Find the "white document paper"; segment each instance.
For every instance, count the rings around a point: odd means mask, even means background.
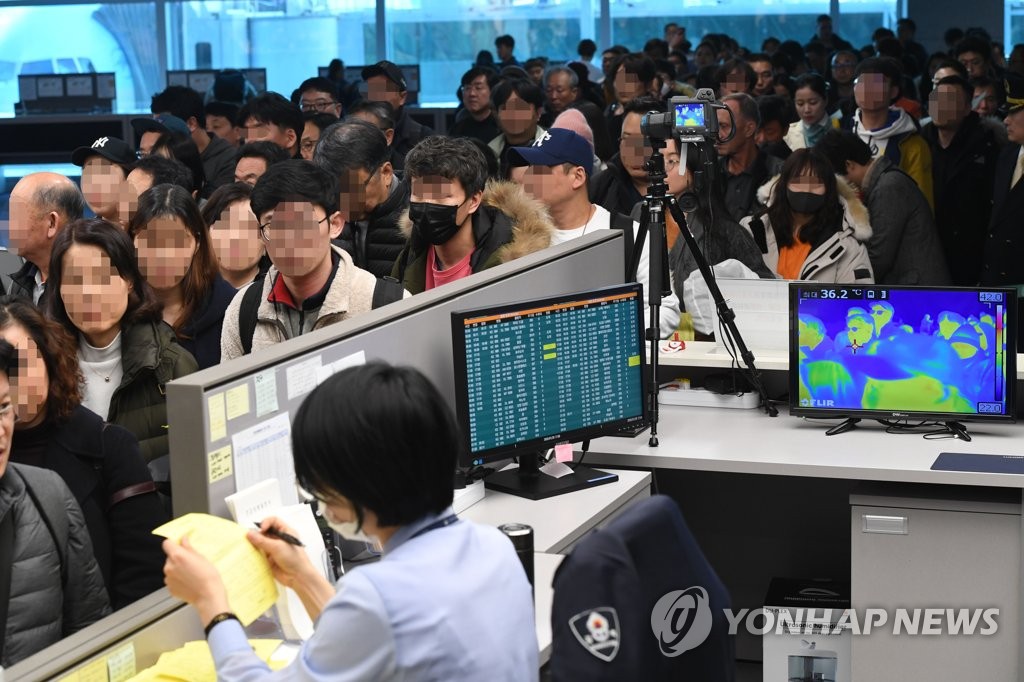
[[[275,477],[279,483],[281,500],[285,505],[298,503],[292,455],[289,414],[282,413],[252,427],[243,430],[232,436],[236,488],[241,490]]]
[[[317,373],[322,364],[322,359],[319,355],[286,368],[287,397],[289,401],[306,394],[313,390],[317,385]]]
[[[278,405],[276,375],[276,368],[270,368],[259,373],[254,376],[254,382],[256,409],[256,417],[261,418],[278,410]]]

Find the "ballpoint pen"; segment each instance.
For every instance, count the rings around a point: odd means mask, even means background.
[[[254,522],[255,526],[265,535],[282,540],[294,546],[302,547],[306,546],[298,538],[286,532],[280,531],[273,527],[270,527],[265,530],[261,530],[261,522]]]

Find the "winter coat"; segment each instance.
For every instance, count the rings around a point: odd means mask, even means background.
[[[471,217],[476,247],[470,259],[472,272],[476,273],[549,247],[554,227],[544,206],[524,192],[521,186],[508,181],[493,181],[487,184],[480,207]],[[414,294],[424,292],[426,283],[427,246],[414,236],[411,222],[407,212],[401,217],[400,226],[408,241],[394,265],[392,276],[402,282],[405,289]]]
[[[49,421],[29,430],[40,430],[46,441],[41,461],[31,463],[59,474],[74,496],[82,511],[98,565],[114,610],[121,608],[163,587],[164,556],[160,539],[150,531],[169,520],[135,438],[123,428],[106,423],[97,415],[79,404],[66,421],[56,423]],[[29,433],[20,430],[13,442],[10,461],[22,463],[18,446]]]
[[[3,627],[4,649],[0,666],[7,667],[92,624],[110,613],[110,606],[81,511],[67,487],[55,472],[8,463],[0,482],[0,524],[8,518],[13,521],[13,551],[0,557],[0,561],[11,561],[11,577],[7,621]],[[27,483],[38,500],[60,500],[51,506],[63,509],[66,515],[62,521],[40,510],[26,488]]]
[[[215,279],[213,286],[206,299],[182,328],[178,342],[196,359],[199,369],[205,369],[219,364],[221,359],[220,344],[224,315],[237,290],[218,274]]]
[[[436,133],[432,129],[417,122],[409,115],[408,107],[404,106],[397,112],[397,117],[392,145],[393,152],[392,161],[394,168],[399,171],[404,171],[404,160],[409,151],[421,140]]]
[[[1024,180],[1019,181],[1011,190],[1010,184],[1021,146],[1013,144],[1004,148],[998,159],[994,183],[992,213],[984,253],[983,266],[980,281],[982,285],[1024,285]]]
[[[231,184],[234,180],[234,172],[239,152],[239,148],[209,132],[210,142],[205,150],[200,155],[206,181],[203,189],[201,198],[206,199],[219,187],[225,184]]]
[[[138,439],[141,453],[150,467],[154,480],[161,483],[169,480],[169,446],[165,386],[172,380],[198,371],[196,360],[179,344],[171,327],[160,320],[126,325],[122,329],[122,362],[123,378],[111,398],[107,421],[124,427]]]
[[[285,341],[292,337],[290,316],[302,314],[283,303],[276,303],[268,300],[280,273],[273,265],[265,277],[239,290],[225,313],[221,341],[221,359],[225,361],[244,355],[240,334],[240,314],[243,297],[249,286],[260,286],[262,290],[251,347],[253,352]],[[303,332],[315,330],[371,310],[373,295],[377,280],[371,273],[356,267],[348,253],[336,246],[332,246],[332,251],[339,260],[327,294],[314,319],[300,321]]]
[[[372,273],[377,277],[389,275],[396,259],[401,252],[406,240],[398,224],[403,212],[408,209],[409,199],[409,183],[407,179],[400,179],[396,176],[392,181],[392,185],[388,197],[370,213],[366,220],[346,222],[340,235],[333,243],[348,252],[356,266]]]
[[[801,267],[799,280],[835,283],[874,283],[872,269],[866,245],[872,234],[867,211],[855,192],[845,181],[837,177],[841,203],[844,209],[843,223],[839,230],[811,246],[811,250]],[[760,212],[739,222],[750,232],[761,251],[765,264],[777,274],[779,251],[774,232],[767,213]],[[758,199],[767,206],[772,202],[778,176],[761,187],[758,192]]]
[[[24,298],[30,302],[34,302],[33,298],[36,284],[35,278],[39,270],[34,264],[29,261],[25,261],[21,268],[10,275],[11,282],[8,295]],[[44,287],[38,306],[43,307],[47,299],[47,289]]]
[[[875,281],[880,284],[941,286],[951,284],[949,272],[930,208],[913,180],[884,156],[874,160],[864,179],[863,195],[869,213],[872,234],[867,244]]]
[[[928,144],[918,131],[918,125],[911,115],[902,109],[894,107],[890,109],[889,121],[886,126],[876,130],[866,130],[861,121],[859,108],[855,113],[852,131],[871,147],[873,156],[883,155],[914,180],[925,197],[930,208],[934,209],[934,200],[931,150]]]
[[[616,154],[609,160],[606,168],[591,177],[589,184],[589,191],[592,202],[597,204],[614,214],[630,215],[634,207],[643,197],[633,184],[630,176],[622,165],[620,155]]]

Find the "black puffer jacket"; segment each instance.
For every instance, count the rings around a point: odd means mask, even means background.
[[[399,180],[397,176],[392,181],[392,185],[388,197],[372,211],[365,221],[346,222],[340,237],[333,242],[351,255],[355,265],[372,273],[377,277],[390,276],[394,263],[405,246],[406,238],[399,226],[399,222],[409,203],[409,180]]]
[[[1,665],[7,667],[84,628],[110,613],[108,599],[79,506],[65,484],[55,472],[9,463],[0,481],[0,523],[14,523],[12,552],[0,552],[0,561],[12,561],[7,620],[3,631],[4,643]],[[38,500],[58,500],[54,508],[63,509],[66,516],[63,521],[41,512],[26,489],[26,481]],[[44,519],[52,519],[53,534]]]

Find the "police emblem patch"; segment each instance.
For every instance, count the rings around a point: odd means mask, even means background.
[[[611,607],[600,607],[584,611],[572,617],[569,621],[569,626],[577,640],[589,653],[606,662],[611,662],[617,654],[620,646],[620,629],[616,610]]]

